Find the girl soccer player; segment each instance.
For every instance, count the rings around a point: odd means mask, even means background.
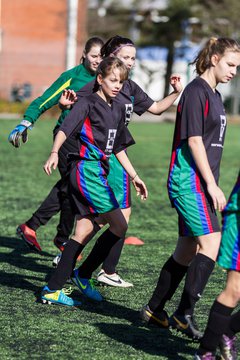
[[[135,82],[130,79],[124,82],[123,87],[121,91],[114,101],[124,104],[126,110],[125,119],[126,127],[129,123],[133,112],[141,115],[147,111],[156,115],[159,115],[170,107],[177,98],[182,90],[182,87],[179,76],[172,76],[170,82],[173,88],[173,92],[162,100],[157,101],[153,101]],[[110,156],[110,172],[108,178],[109,183],[112,188],[120,206],[127,222],[129,221],[131,210],[130,180],[128,175],[114,155]],[[101,50],[101,54],[103,58],[110,56],[116,56],[122,60],[130,72],[134,66],[136,55],[136,49],[134,44],[130,39],[119,36],[114,36],[105,43]],[[110,253],[103,263],[102,268],[96,279],[106,285],[128,287],[133,285],[121,279],[115,270],[118,263],[124,242],[124,237],[115,244]],[[94,82],[91,82],[77,93],[78,97],[84,96],[93,91]],[[62,98],[63,104],[69,104],[68,99]],[[81,107],[81,103],[73,105],[75,107]],[[88,257],[83,264],[87,267]],[[96,253],[94,247],[92,251]]]
[[[127,69],[120,59],[113,57],[109,57],[102,61],[98,68],[97,75],[96,92],[81,99],[81,106],[79,110],[74,109],[61,126],[55,139],[51,154],[44,167],[45,172],[50,176],[52,166],[55,170],[58,163],[58,151],[68,136],[72,136],[75,140],[75,151],[70,155],[73,161],[70,176],[70,194],[77,217],[75,232],[64,248],[61,259],[55,272],[43,290],[41,297],[43,302],[47,302],[72,306],[80,304],[66,295],[62,288],[68,278],[72,275],[73,280],[81,291],[89,297],[98,301],[102,300],[100,293],[91,286],[91,274],[101,263],[112,247],[125,233],[127,229],[127,224],[112,190],[107,181],[108,167],[108,158],[113,151],[133,181],[137,193],[143,199],[147,198],[147,190],[145,185],[139,177],[125,153],[124,149],[134,143],[133,139],[127,129],[122,118],[125,114],[125,107],[121,104],[111,101],[116,97],[128,75]],[[99,214],[110,227],[97,239],[98,255],[97,261],[93,261],[88,269],[81,267],[72,274],[77,257],[81,252],[94,229],[94,219]]]
[[[221,236],[216,210],[222,211],[226,203],[225,197],[218,185],[220,163],[223,149],[226,126],[226,116],[220,93],[216,88],[219,83],[228,83],[236,74],[240,61],[240,46],[236,41],[226,38],[211,38],[197,56],[193,63],[196,65],[196,71],[199,76],[190,83],[185,89],[178,104],[176,121],[168,181],[168,190],[171,203],[178,213],[179,225],[179,236],[176,248],[173,254],[164,265],[160,273],[159,280],[151,298],[141,311],[141,318],[148,322],[153,322],[162,327],[173,327],[192,338],[200,338],[202,335],[193,321],[193,314],[195,305],[202,295],[204,288],[213,269],[218,252]],[[167,314],[164,310],[165,304],[172,297],[186,273],[185,287],[178,308],[168,321]]]
[[[27,130],[32,127],[40,116],[46,111],[58,103],[62,93],[63,89],[69,89],[77,91],[89,82],[95,79],[95,73],[101,60],[100,50],[104,42],[99,37],[92,37],[86,42],[80,64],[73,68],[64,72],[43,94],[32,102],[27,109],[24,115],[24,119],[10,134],[8,140],[14,147],[20,147],[21,139],[24,144],[27,140]],[[41,251],[41,247],[37,240],[36,232],[39,227],[46,224],[50,219],[60,211],[60,221],[57,227],[57,233],[54,240],[55,245],[62,251],[63,245],[68,239],[74,224],[74,217],[72,213],[67,192],[67,154],[72,150],[71,139],[67,139],[59,153],[59,161],[58,166],[61,178],[54,186],[47,197],[42,203],[29,220],[18,226],[17,233],[27,244],[32,250]],[[59,127],[69,112],[69,109],[64,109],[61,114],[53,131],[55,136]]]
[[[217,263],[228,271],[227,278],[226,287],[217,298],[213,304],[210,311],[207,327],[201,340],[199,349],[194,359],[197,360],[215,360],[215,353],[218,346],[220,346],[221,355],[224,360],[237,360],[236,333],[240,332],[240,310],[232,315],[232,312],[236,307],[240,300],[240,217],[240,171],[237,180],[224,211],[222,212],[223,218],[222,237]]]

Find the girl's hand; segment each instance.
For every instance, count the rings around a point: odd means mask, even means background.
[[[61,96],[59,101],[59,105],[62,110],[67,109],[69,109],[76,101],[77,103],[77,96],[74,90],[68,89],[64,89]]]
[[[132,182],[134,187],[135,187],[137,194],[137,196],[141,195],[141,200],[146,200],[148,196],[148,191],[146,186],[144,182],[140,179],[138,175],[132,180]]]
[[[215,210],[223,211],[226,205],[226,199],[224,194],[222,191],[216,184],[212,183],[210,184],[208,184],[207,187],[208,192],[212,199]]]
[[[58,163],[58,153],[56,152],[52,152],[50,155],[50,156],[44,165],[43,168],[47,175],[51,175],[52,171],[51,167],[52,169],[52,166],[54,170],[56,170]]]
[[[170,78],[170,84],[173,88],[174,92],[179,93],[182,91],[183,87],[181,83],[181,78],[179,74],[172,74]]]

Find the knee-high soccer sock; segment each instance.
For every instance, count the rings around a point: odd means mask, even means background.
[[[208,257],[200,253],[195,256],[188,269],[186,277],[185,284],[181,299],[176,313],[180,315],[192,315],[193,313],[196,302],[201,298],[203,291],[212,272],[214,268],[215,262]]]
[[[210,351],[214,353],[221,339],[221,337],[229,326],[229,323],[231,319],[231,313],[233,310],[233,308],[224,305],[220,303],[216,300],[213,304],[211,308],[207,325],[206,329],[202,338],[200,342],[199,354],[203,354]]]
[[[114,234],[108,229],[97,239],[95,246],[87,258],[79,268],[78,273],[81,278],[91,278],[92,274],[93,271],[97,269],[99,265],[103,262],[108,255],[112,247],[120,238],[120,237]]]
[[[58,265],[55,271],[51,277],[48,283],[48,285],[49,289],[53,290],[57,290],[62,289],[68,278],[70,277],[75,266],[76,260],[82,251],[84,247],[85,246],[72,239],[70,239],[67,243],[65,247]]]
[[[175,292],[180,283],[187,272],[188,266],[181,265],[174,260],[173,256],[171,256],[164,265],[160,273],[157,285],[150,300],[148,304],[151,310],[159,312],[162,311],[165,305],[166,301],[170,300]]]
[[[224,334],[228,336],[230,338],[234,337],[236,333],[240,332],[240,311],[237,312],[231,315],[230,324],[229,322],[229,327],[225,332]]]
[[[119,261],[119,260],[124,243],[124,238],[121,238],[116,242],[110,251],[109,254],[103,263],[102,268],[107,274],[112,274],[116,272],[116,267]]]

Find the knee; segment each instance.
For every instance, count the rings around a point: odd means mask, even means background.
[[[232,296],[233,302],[237,304],[240,300],[240,286],[234,286],[232,289],[231,294],[232,292]]]
[[[122,223],[119,229],[119,235],[120,237],[124,237],[128,229],[128,225],[126,221]]]
[[[186,266],[190,265],[190,264],[195,256],[196,256],[196,249],[190,247],[188,250],[182,251],[184,249],[176,249],[173,255],[174,260],[180,264],[184,266]]]
[[[125,219],[124,220],[120,222],[114,226],[112,226],[110,227],[111,231],[120,237],[120,238],[125,237],[126,231],[127,233],[128,225]]]
[[[73,238],[80,243],[85,243],[89,240],[91,235],[93,231],[93,226],[92,224],[88,226],[84,226],[82,227],[76,226],[75,231],[75,232],[72,238]]]
[[[221,238],[220,233],[213,233],[199,237],[199,250],[201,253],[215,261],[217,257],[219,249]]]

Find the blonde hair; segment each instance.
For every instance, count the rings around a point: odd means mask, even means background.
[[[212,66],[212,64],[211,59],[213,55],[219,55],[220,57],[224,56],[225,52],[228,51],[236,52],[240,52],[240,45],[234,39],[228,38],[221,38],[211,37],[206,43],[205,45],[199,52],[195,59],[189,64],[195,64],[196,67],[196,71],[199,76],[203,74],[206,70]]]

